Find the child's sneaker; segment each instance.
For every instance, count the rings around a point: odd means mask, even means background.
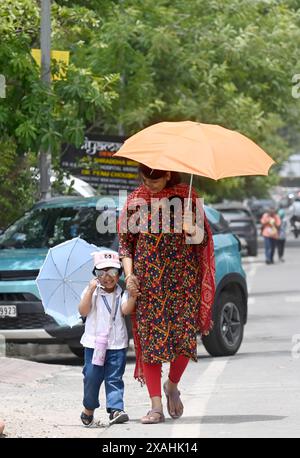
[[[93,415],[88,415],[83,412],[82,412],[80,416],[82,422],[85,427],[90,427],[93,423],[94,419]]]
[[[99,421],[95,421],[93,415],[88,415],[83,412],[82,412],[80,417],[84,427],[89,428],[95,428],[104,427],[104,425]]]
[[[112,410],[109,416],[109,423],[110,425],[114,424],[118,424],[123,423],[128,421],[129,419],[128,415],[123,411],[121,410]]]

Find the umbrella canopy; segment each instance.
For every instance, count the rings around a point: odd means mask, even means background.
[[[92,278],[93,260],[91,253],[99,249],[95,246],[78,237],[55,246],[49,250],[43,265],[36,280],[44,308],[45,312],[62,324],[73,326],[78,323],[80,316],[78,310],[78,306],[81,299],[81,294],[84,289]]]
[[[128,158],[146,165],[151,168],[156,169],[194,174],[217,180],[222,178],[246,175],[267,175],[270,168],[275,161],[260,147],[244,135],[217,125],[205,124],[188,121],[181,122],[162,122],[146,128],[129,138],[115,155]]]

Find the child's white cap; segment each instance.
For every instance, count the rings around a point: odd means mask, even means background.
[[[121,264],[118,253],[112,250],[101,250],[103,251],[99,251],[91,253],[93,255],[94,259],[94,267],[98,269],[104,269],[110,267],[114,267],[118,269],[122,268],[121,267]]]

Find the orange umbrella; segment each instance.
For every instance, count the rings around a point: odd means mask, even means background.
[[[268,175],[269,169],[274,162],[272,158],[261,148],[251,140],[238,132],[227,129],[218,125],[205,124],[188,121],[181,122],[162,122],[146,128],[129,138],[115,155],[128,158],[144,164],[151,168],[156,169],[196,174],[216,180],[227,177],[247,175]]]
[[[174,171],[192,174],[191,178],[189,194],[190,199],[193,174],[195,174],[216,180],[227,177],[254,175],[268,175],[268,171],[274,162],[272,158],[261,148],[251,140],[238,132],[227,129],[218,125],[206,124],[188,121],[180,122],[163,122],[153,125],[142,130],[128,139],[115,155],[128,158],[146,165],[151,168],[169,171]]]

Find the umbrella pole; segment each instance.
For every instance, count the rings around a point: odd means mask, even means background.
[[[193,178],[193,174],[191,174],[190,183],[189,190],[188,199],[188,203],[187,207],[188,211],[190,209],[191,195],[192,188]]]

